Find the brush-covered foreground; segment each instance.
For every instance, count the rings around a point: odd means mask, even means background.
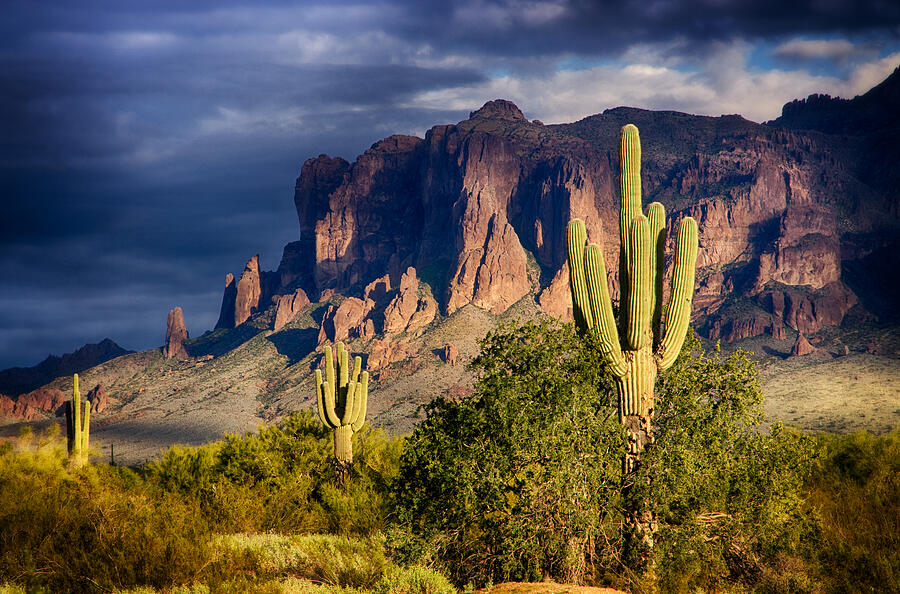
[[[353,475],[343,489],[337,484],[330,433],[309,413],[295,414],[278,425],[197,448],[174,447],[145,467],[134,469],[98,464],[78,468],[68,463],[61,435],[26,435],[0,449],[0,579],[8,592],[366,592],[434,593],[477,588],[511,580],[609,585],[634,591],[829,592],[900,591],[900,433],[806,434],[776,425],[766,430],[755,368],[745,356],[702,352],[692,341],[674,368],[658,381],[657,434],[639,482],[649,486],[643,495],[659,521],[652,568],[638,571],[622,553],[621,450],[624,446],[606,371],[589,339],[579,339],[571,327],[544,322],[504,327],[485,338],[474,366],[479,378],[474,395],[457,401],[435,400],[425,422],[407,439],[365,429],[355,436]]]

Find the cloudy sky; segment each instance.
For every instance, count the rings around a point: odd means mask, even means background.
[[[299,234],[291,192],[302,161],[323,152],[352,160],[375,141],[392,133],[422,134],[433,124],[458,122],[489,99],[508,98],[529,116],[550,123],[570,121],[620,105],[712,115],[738,113],[758,122],[778,117],[782,103],[817,91],[851,98],[883,80],[900,62],[900,2],[859,0],[647,0],[622,2],[495,0],[448,1],[388,0],[377,2],[252,2],[165,0],[94,0],[64,1],[4,0],[0,32],[0,261],[0,367],[35,365],[49,353],[59,354],[108,337],[130,349],[146,349],[163,343],[167,310],[182,305],[192,337],[215,325],[225,272],[239,272],[250,255],[260,252],[263,269],[276,268],[283,245]]]

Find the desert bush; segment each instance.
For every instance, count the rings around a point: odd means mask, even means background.
[[[0,563],[0,580],[23,586],[29,591],[79,592],[124,588],[142,584],[163,587],[192,582],[201,572],[208,557],[208,537],[204,520],[196,511],[176,497],[156,495],[145,488],[139,478],[131,470],[104,466],[69,467],[63,440],[52,434],[45,438],[20,440],[18,446],[0,453]]]
[[[374,594],[455,594],[456,590],[445,576],[425,567],[415,565],[410,567],[402,568],[393,566],[386,571],[381,580],[373,589]]]
[[[344,489],[338,486],[334,467],[331,434],[309,410],[289,416],[276,426],[265,427],[243,436],[228,436],[222,441],[194,448],[175,446],[145,467],[146,479],[165,491],[177,493],[194,500],[208,520],[222,532],[287,531],[305,533],[370,534],[385,526],[390,508],[390,484],[398,471],[402,441],[366,427],[354,436],[355,458],[352,477]]]
[[[447,571],[457,584],[552,578],[562,581],[583,581],[591,569],[588,562],[598,549],[617,548],[619,475],[625,435],[618,421],[605,368],[597,351],[576,335],[572,327],[544,320],[500,328],[483,339],[480,354],[471,365],[478,375],[474,395],[455,402],[439,397],[428,406],[426,419],[406,442],[397,489],[397,515],[406,533],[392,535],[392,541],[404,559],[433,563]]]
[[[817,451],[812,438],[776,423],[767,430],[761,405],[763,400],[755,366],[746,353],[738,351],[724,358],[718,349],[704,353],[697,338],[689,334],[677,363],[658,380],[654,430],[655,442],[642,459],[642,473],[635,479],[636,489],[648,501],[659,523],[654,552],[659,584],[666,592],[688,592],[720,589],[726,584],[740,583],[752,588],[798,592],[812,587],[806,576],[810,568],[801,560],[801,543],[816,533],[815,519],[804,513],[804,481],[809,475]]]

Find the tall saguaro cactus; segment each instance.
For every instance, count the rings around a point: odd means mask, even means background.
[[[67,401],[65,411],[67,426],[67,449],[70,459],[77,465],[82,465],[88,461],[89,447],[90,402],[85,398],[82,417],[82,400],[79,388],[79,375],[73,374],[73,396],[71,400]]]
[[[352,372],[350,367],[349,354],[342,342],[336,342],[335,347],[337,358],[336,371],[331,346],[324,346],[324,355],[326,366],[324,380],[321,369],[315,372],[317,391],[318,412],[322,423],[333,429],[335,455],[339,468],[339,475],[343,478],[353,461],[352,444],[352,435],[364,425],[367,409],[368,385],[368,371],[361,371],[362,364],[361,357],[357,356],[354,360]]]
[[[626,475],[636,469],[643,449],[653,441],[652,419],[655,402],[654,386],[657,373],[671,367],[681,349],[689,323],[698,247],[697,223],[690,216],[682,219],[677,232],[670,300],[667,307],[663,306],[664,251],[666,239],[664,206],[656,201],[642,215],[640,167],[641,152],[638,128],[631,124],[622,127],[620,143],[620,305],[618,323],[613,314],[602,250],[598,244],[587,245],[585,225],[581,220],[573,219],[567,227],[568,258],[574,316],[580,331],[597,333],[601,349],[616,378],[620,420],[629,432],[629,446],[623,463]],[[629,520],[644,542],[652,546],[653,520],[636,511]]]

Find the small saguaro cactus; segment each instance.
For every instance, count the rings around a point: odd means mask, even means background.
[[[368,383],[368,371],[361,371],[362,363],[361,357],[355,357],[351,374],[349,355],[342,342],[336,342],[335,347],[337,358],[337,367],[336,371],[331,346],[324,346],[325,372],[324,380],[321,369],[315,372],[319,416],[323,424],[333,429],[335,457],[339,466],[339,471],[348,469],[353,462],[352,435],[364,425],[367,409]]]
[[[585,224],[577,218],[570,221],[567,230],[567,245],[574,318],[580,331],[597,333],[603,355],[616,378],[620,420],[629,434],[629,446],[623,463],[625,474],[634,471],[640,459],[640,453],[653,439],[651,422],[655,403],[654,385],[658,372],[670,368],[680,352],[689,325],[698,247],[697,223],[690,217],[682,218],[677,232],[670,300],[667,307],[663,306],[664,251],[666,239],[665,213],[663,205],[657,202],[650,204],[645,215],[641,213],[640,142],[637,126],[629,124],[622,128],[620,143],[620,297],[618,324],[613,313],[602,250],[598,244],[587,245]],[[653,526],[645,525],[643,530],[645,543]],[[646,518],[632,518],[642,523]]]
[[[83,413],[82,417],[82,400],[79,388],[79,376],[74,373],[73,380],[73,398],[66,402],[65,412],[67,427],[67,449],[70,459],[77,465],[82,465],[88,461],[89,447],[90,403],[87,399],[84,400]]]

